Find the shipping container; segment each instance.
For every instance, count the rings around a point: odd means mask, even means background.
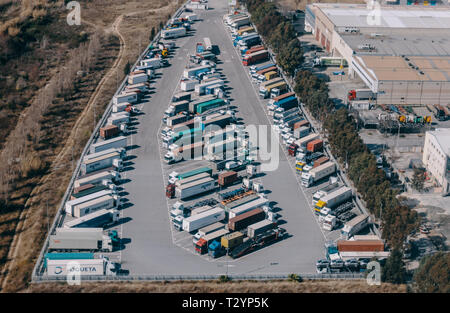
[[[315,152],[320,151],[323,149],[323,141],[320,139],[316,139],[307,143],[307,151],[311,152]]]
[[[232,184],[236,181],[238,180],[238,176],[236,172],[232,171],[228,171],[230,172],[226,172],[219,174],[218,179],[218,184],[223,187]]]
[[[225,248],[230,250],[239,245],[243,242],[244,236],[244,234],[240,232],[234,232],[230,234],[228,234],[226,235],[221,238],[221,246]]]
[[[249,238],[253,238],[259,234],[260,234],[270,229],[272,229],[276,227],[276,224],[270,221],[265,219],[266,220],[263,220],[254,224],[248,226],[247,229],[247,235]]]
[[[268,204],[268,200],[267,199],[263,197],[259,197],[259,198],[247,203],[241,205],[230,210],[229,213],[229,217],[230,219],[249,211],[256,208],[261,207],[262,207]]]
[[[243,229],[244,229],[249,225],[256,223],[265,219],[266,215],[263,209],[259,208],[256,208],[230,219],[229,220],[228,224],[228,228],[233,231],[237,231]]]
[[[127,145],[127,137],[123,136],[119,136],[114,138],[102,141],[97,142],[91,145],[90,149],[90,153],[94,153],[102,151],[113,148],[125,148]]]
[[[369,251],[384,251],[384,244],[382,240],[338,240],[337,245],[338,251],[340,252],[344,252]]]
[[[115,137],[120,133],[119,127],[116,125],[107,125],[105,126],[100,128],[99,134],[100,132],[100,137],[105,140]]]

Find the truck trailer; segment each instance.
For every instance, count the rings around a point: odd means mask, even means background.
[[[186,35],[186,28],[182,27],[177,27],[179,28],[174,28],[162,30],[161,33],[161,37],[164,39],[168,39],[182,37]]]
[[[123,136],[119,136],[114,138],[98,142],[95,143],[91,145],[90,149],[90,153],[95,153],[109,149],[114,148],[125,148],[127,145],[127,137]]]
[[[113,239],[111,236],[104,233],[103,228],[57,228],[55,234],[49,236],[49,251],[57,251],[76,250],[80,251],[87,250],[92,251],[113,252]]]
[[[317,167],[312,169],[307,173],[302,173],[301,179],[302,183],[302,186],[307,187],[307,188],[311,186],[318,181],[333,174],[336,170],[336,166],[334,162],[327,162]]]
[[[119,172],[122,168],[122,161],[121,154],[116,151],[110,153],[98,156],[98,157],[91,158],[83,161],[81,165],[81,172],[83,175],[106,168],[113,167]]]
[[[351,188],[350,188],[346,186],[342,186],[341,188],[335,189],[331,192],[328,193],[321,198],[315,203],[314,210],[316,214],[318,214],[326,207],[330,209],[332,209],[345,202],[351,200],[353,194]]]
[[[98,184],[102,183],[106,181],[108,182],[110,181],[116,183],[120,182],[121,178],[121,174],[117,172],[112,170],[107,170],[99,172],[98,172],[83,176],[74,181],[74,187],[77,188],[87,184]]]
[[[359,232],[361,230],[365,228],[369,223],[369,216],[367,215],[362,214],[362,215],[357,216],[351,220],[347,223],[345,223],[343,228],[341,231],[341,235],[346,239],[348,239]]]
[[[219,222],[225,219],[225,211],[221,208],[217,207],[212,209],[196,215],[191,217],[184,218],[182,222],[182,230],[189,232],[195,231],[201,228],[214,223]]]
[[[47,275],[50,276],[62,277],[67,278],[72,276],[106,276],[117,275],[117,265],[104,258],[95,259],[67,259],[63,260],[59,259],[47,259]]]
[[[79,218],[77,218],[71,221],[64,223],[64,227],[68,228],[72,228],[99,227],[105,228],[110,226],[118,222],[120,218],[120,212],[115,209],[102,209]]]
[[[203,179],[186,184],[176,188],[175,191],[175,195],[181,199],[183,199],[195,196],[212,190],[215,189],[215,181],[212,177],[208,177]]]

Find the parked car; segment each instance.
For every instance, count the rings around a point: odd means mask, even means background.
[[[316,267],[319,268],[328,268],[326,267],[330,266],[330,262],[326,259],[321,259],[316,262]]]
[[[352,269],[357,269],[359,267],[359,263],[358,260],[354,259],[349,259],[351,260],[346,260],[344,263],[347,268]]]
[[[343,268],[345,264],[343,260],[337,259],[339,260],[335,260],[331,261],[330,266],[332,268]]]

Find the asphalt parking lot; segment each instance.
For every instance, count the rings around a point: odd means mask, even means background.
[[[226,77],[230,93],[231,104],[237,107],[237,117],[241,117],[246,124],[263,125],[270,124],[260,101],[234,48],[222,21],[223,15],[227,13],[226,3],[216,0],[209,2],[213,10],[196,12],[203,21],[194,24],[194,35],[175,40],[177,47],[176,52],[169,61],[170,66],[157,71],[163,74],[152,85],[154,92],[146,102],[141,104],[143,115],[138,116],[136,123],[136,133],[129,138],[131,160],[127,171],[123,173],[125,180],[124,187],[127,203],[121,213],[124,222],[119,227],[125,247],[111,255],[122,264],[122,268],[135,275],[173,274],[220,274],[226,272],[226,261],[229,274],[262,273],[315,273],[315,261],[324,256],[323,246],[325,238],[317,223],[310,207],[311,198],[305,195],[300,188],[290,163],[283,150],[279,150],[279,165],[276,171],[267,172],[260,179],[268,192],[267,196],[274,206],[280,209],[281,219],[287,222],[281,226],[289,233],[288,238],[236,260],[211,260],[193,253],[191,236],[173,230],[169,222],[168,210],[170,205],[165,196],[165,186],[168,174],[176,168],[201,166],[207,161],[188,161],[168,166],[162,162],[161,157],[165,152],[159,147],[158,136],[162,125],[161,120],[172,96],[176,91],[179,80],[188,60],[187,55],[194,52],[196,42],[201,42],[204,37],[209,37],[214,45],[218,45],[220,51],[218,67]]]

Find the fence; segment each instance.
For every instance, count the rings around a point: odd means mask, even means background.
[[[91,145],[98,137],[100,127],[106,124],[106,121],[112,110],[113,100],[111,99],[102,117],[96,126],[82,152],[65,193],[62,200],[53,222],[38,258],[32,273],[32,281],[37,281],[41,280],[41,276],[43,271],[42,266],[44,252],[47,250],[49,243],[49,236],[55,229],[61,225],[63,216],[62,213],[64,209],[64,204],[68,199],[74,183],[80,170],[81,162],[88,151]],[[151,46],[158,42],[162,33],[160,30],[155,37],[138,58],[131,69],[133,71],[142,58],[147,54]],[[120,93],[126,84],[127,77],[125,77],[115,93],[114,96]],[[175,13],[172,18],[176,18],[180,16],[186,4],[185,2]]]
[[[266,281],[275,280],[284,280],[289,279],[291,274],[255,274],[253,275],[148,275],[106,276],[80,276],[81,280],[90,282],[97,281],[181,281],[179,280],[204,281],[217,280],[224,276],[232,280],[262,280]],[[360,280],[365,278],[365,273],[325,273],[323,274],[296,274],[302,279],[316,280],[327,279],[347,279]],[[38,276],[33,279],[33,283],[54,282],[59,281],[59,282],[68,280],[66,276],[56,276],[54,277]]]

